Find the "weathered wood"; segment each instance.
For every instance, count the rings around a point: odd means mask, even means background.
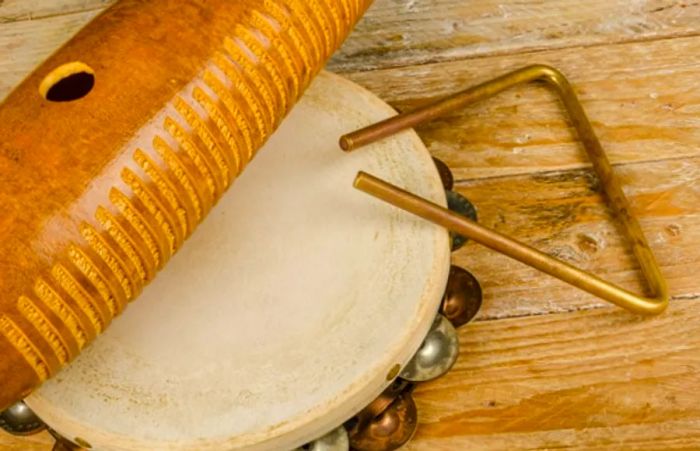
[[[447,375],[435,381],[417,386],[416,395],[420,416],[418,432],[407,448],[411,450],[501,449],[696,449],[700,441],[700,407],[696,388],[700,383],[700,329],[696,326],[700,320],[700,305],[696,302],[675,302],[666,314],[652,319],[641,319],[613,308],[495,321],[477,322],[460,330],[461,355],[455,366]]]
[[[583,0],[513,1],[491,0],[377,0],[345,45],[332,61],[331,69],[348,72],[503,54],[524,53],[542,49],[567,48],[691,35],[697,35],[700,24],[700,3],[679,0]]]
[[[4,451],[49,451],[53,445],[54,441],[53,437],[49,433],[45,431],[35,435],[23,437],[15,437],[1,430],[0,431],[0,448]]]
[[[400,110],[407,110],[528,64],[538,63],[551,64],[560,69],[570,78],[613,164],[692,156],[700,154],[700,116],[696,113],[700,107],[700,90],[696,88],[700,79],[700,38],[680,38],[676,39],[512,55],[348,74],[350,78],[371,90]],[[583,152],[574,142],[576,138],[567,125],[566,116],[555,95],[543,87],[529,85],[518,87],[421,128],[418,132],[434,155],[444,160],[453,169],[456,180],[576,168],[589,165]]]
[[[476,179],[458,184],[458,190],[471,200],[477,208],[480,222],[499,231],[635,291],[643,291],[644,284],[628,245],[613,221],[598,188],[597,179],[589,168],[497,178]],[[700,298],[697,276],[700,271],[700,200],[700,157],[693,157],[629,164],[617,168],[634,212],[639,218],[651,246],[669,283],[672,296],[677,299]],[[481,319],[489,319],[600,307],[605,302],[474,243],[470,243],[452,257],[455,262],[473,271],[484,288],[484,306],[480,314]]]
[[[5,0],[0,2],[0,24],[10,22],[29,20],[36,20],[54,16],[97,10],[101,10],[112,4],[116,0],[33,0],[29,1],[25,0]]]

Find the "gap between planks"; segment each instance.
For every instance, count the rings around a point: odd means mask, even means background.
[[[559,49],[601,44],[613,44],[666,37],[697,35],[700,16],[700,4],[674,0],[649,0],[634,2],[626,0],[583,0],[576,2],[565,0],[504,2],[500,0],[484,0],[465,2],[461,0],[433,0],[383,1],[376,1],[334,60],[334,69],[346,72],[412,65],[433,62],[475,57],[499,56],[545,49]]]
[[[586,170],[592,171],[592,164],[585,160],[579,167],[568,169],[545,169],[529,172],[525,174],[513,174],[495,175],[476,178],[455,179],[453,183],[457,188],[466,186],[471,182],[479,180],[488,181],[495,181],[501,179],[507,179],[515,176],[522,175],[555,176],[573,171]],[[611,164],[614,169],[619,169],[634,165],[645,164],[652,164],[665,161],[687,161],[690,157],[685,156],[669,157],[639,161],[624,161]],[[584,153],[583,147],[581,148],[582,156]],[[579,141],[575,142],[580,145]]]
[[[536,55],[543,52],[561,50],[584,50],[589,48],[604,47],[612,45],[620,45],[678,39],[700,37],[700,31],[688,31],[681,33],[658,36],[644,36],[607,41],[584,43],[586,42],[555,45],[548,45],[544,44],[515,50],[507,49],[485,53],[465,54],[457,56],[413,61],[393,65],[389,64],[374,67],[358,68],[340,63],[338,55],[329,61],[327,69],[341,75],[346,76],[352,74],[384,70],[400,69],[410,67],[418,68],[422,66],[450,62],[460,61],[467,62],[475,60],[495,58],[514,55],[527,56]]]

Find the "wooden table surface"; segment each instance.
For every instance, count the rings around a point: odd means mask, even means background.
[[[404,110],[526,64],[545,63],[558,67],[570,77],[618,173],[671,288],[672,301],[667,313],[649,320],[634,316],[472,243],[453,255],[455,262],[473,271],[484,288],[484,306],[477,321],[460,330],[461,356],[451,373],[416,390],[421,425],[407,450],[516,449],[700,449],[700,3],[681,0],[378,0],[329,66]],[[599,194],[598,185],[583,152],[553,95],[539,86],[524,86],[417,130],[432,153],[452,166],[459,190],[476,204],[482,223],[633,289],[644,289],[636,265]],[[109,4],[112,0],[0,0],[0,99],[35,66]],[[45,433],[22,440],[0,433],[0,449],[49,450],[52,439]]]

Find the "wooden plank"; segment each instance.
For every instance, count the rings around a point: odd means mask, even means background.
[[[45,431],[35,435],[27,436],[13,436],[0,429],[0,450],[5,451],[47,451],[51,450],[54,442],[54,440],[49,433]]]
[[[558,67],[570,77],[597,132],[613,163],[639,162],[698,155],[700,137],[700,40],[694,37],[646,42],[562,50],[457,61],[359,73],[345,74],[401,110],[407,110],[528,64],[543,63]],[[433,154],[442,159],[453,169],[457,180],[586,167],[588,163],[565,119],[565,114],[554,95],[543,87],[522,86],[420,128],[419,133]]]
[[[416,435],[406,448],[410,450],[501,449],[696,449],[700,440],[700,405],[697,401],[697,388],[700,384],[700,303],[674,302],[666,314],[650,319],[642,319],[614,308],[516,319],[478,322],[460,329],[461,354],[456,364],[448,374],[434,381],[417,386],[416,394],[420,424]]]
[[[655,39],[697,34],[700,26],[700,3],[679,0],[584,0],[512,1],[492,0],[467,1],[461,0],[377,0],[357,29],[333,61],[332,69],[346,72],[350,72],[483,56],[530,52],[543,49],[565,48]]]
[[[498,178],[477,179],[459,184],[458,190],[473,202],[478,211],[480,223],[520,240],[572,264],[586,269],[636,292],[643,292],[645,285],[626,241],[617,228],[598,188],[597,179],[590,168]],[[700,156],[632,164],[619,167],[618,172],[632,206],[658,259],[673,296],[678,299],[700,298],[697,276],[700,272],[700,179]],[[474,243],[470,243],[454,254],[453,261],[473,272],[481,282],[484,292],[484,305],[479,317],[486,319],[522,316],[602,307],[604,302],[562,282]]]
[[[0,0],[0,24],[5,23],[23,20],[36,20],[48,17],[95,10],[100,10],[106,8],[117,0],[34,0],[30,1],[24,0]]]

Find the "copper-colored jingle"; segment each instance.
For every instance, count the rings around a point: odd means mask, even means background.
[[[437,158],[433,157],[433,160],[437,169],[444,188],[446,190],[452,190],[454,184],[454,180],[453,175],[446,163],[441,160]]]
[[[413,386],[409,381],[397,378],[380,395],[351,420],[352,425],[345,425],[348,426],[350,436],[358,431],[367,427],[367,425],[389,408],[389,407],[401,393],[412,390]]]
[[[414,400],[409,392],[403,392],[395,399],[384,412],[375,418],[365,427],[359,430],[353,430],[349,431],[351,449],[358,451],[391,451],[397,449],[411,439],[417,427],[417,410]]]
[[[460,267],[452,265],[450,271],[444,298],[441,307],[441,312],[456,328],[470,321],[478,312],[482,303],[482,290],[478,281],[471,273]]]

